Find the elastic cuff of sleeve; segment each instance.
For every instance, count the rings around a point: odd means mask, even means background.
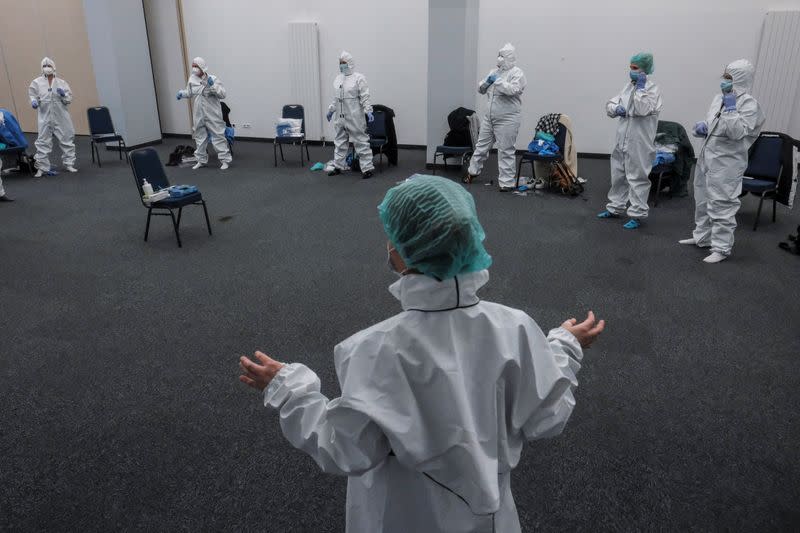
[[[285,364],[272,380],[269,385],[265,388],[264,395],[264,405],[268,407],[270,398],[273,396],[285,381],[290,374],[296,369],[298,365],[294,363],[290,364]]]

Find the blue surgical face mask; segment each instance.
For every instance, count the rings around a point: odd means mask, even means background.
[[[727,93],[732,91],[733,87],[733,82],[734,81],[723,78],[720,83],[720,87],[722,91],[722,92]]]
[[[341,73],[345,74],[349,71],[349,67],[346,63],[344,64],[339,64],[339,69]]]
[[[630,70],[629,75],[631,80],[635,82],[638,81],[640,71],[632,70]]]

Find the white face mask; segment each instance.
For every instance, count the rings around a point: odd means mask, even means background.
[[[349,65],[340,63],[339,65],[339,69],[341,73],[346,74],[348,74],[350,69],[349,70]]]
[[[49,76],[53,74],[54,73],[54,69],[53,68],[49,66],[45,66],[42,70],[43,74],[47,76]]]
[[[497,67],[501,69],[504,69],[507,64],[506,58],[502,57],[503,56],[498,56],[497,61]]]
[[[200,77],[202,75],[202,71],[197,67],[193,67],[192,69],[192,73],[196,76]]]
[[[404,276],[407,270],[400,272],[397,271],[394,266],[391,259],[391,252],[396,251],[395,247],[387,250],[387,263],[389,270],[397,276],[400,277]]]

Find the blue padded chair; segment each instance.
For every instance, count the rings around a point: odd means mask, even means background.
[[[380,170],[382,173],[383,167],[383,159],[384,155],[383,150],[388,143],[388,135],[386,129],[386,116],[385,112],[376,110],[373,114],[375,120],[371,123],[367,122],[367,132],[369,135],[369,139],[370,149],[378,149]]]
[[[276,135],[273,142],[274,162],[274,166],[277,167],[277,153],[280,148],[281,161],[285,162],[282,146],[284,144],[297,144],[300,148],[301,166],[304,166],[303,150],[305,147],[305,155],[310,162],[310,157],[308,151],[308,147],[305,136],[305,127],[304,106],[297,104],[283,106],[282,111],[282,118],[287,119],[298,119],[302,120],[301,129],[301,135],[297,136],[288,136],[280,137]]]
[[[519,186],[522,166],[525,162],[531,164],[532,178],[536,179],[534,164],[537,161],[552,164],[563,162],[563,156],[565,149],[567,129],[563,124],[559,124],[559,130],[555,137],[555,142],[559,149],[559,153],[552,156],[544,156],[527,151],[522,155],[518,165],[518,169],[516,175],[515,188]]]
[[[100,156],[98,145],[110,142],[117,142],[121,161],[124,153],[127,160],[128,154],[124,139],[115,130],[110,113],[107,107],[99,106],[86,109],[90,132],[92,162],[95,163],[95,152],[97,155],[97,162],[99,167],[101,167]]]
[[[764,199],[769,196],[773,198],[772,222],[776,222],[776,211],[777,193],[779,182],[783,169],[782,158],[783,144],[784,140],[776,133],[761,133],[749,151],[748,167],[745,172],[742,187],[743,193],[750,193],[760,196],[759,204],[753,231],[757,230]]]
[[[142,184],[145,179],[150,183],[155,191],[161,190],[170,186],[157,152],[152,148],[144,148],[131,153],[130,162],[136,184],[142,204],[148,211],[144,240],[148,239],[151,216],[170,216],[172,221],[178,246],[182,247],[179,231],[183,207],[191,205],[202,206],[209,235],[212,233],[205,200],[202,197],[200,191],[176,198],[169,198],[148,204],[144,202]],[[173,211],[177,210],[177,218]]]

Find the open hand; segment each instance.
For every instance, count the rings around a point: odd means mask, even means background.
[[[260,351],[255,351],[254,358],[259,362],[255,362],[244,356],[240,357],[240,368],[244,374],[239,376],[239,380],[249,386],[258,390],[263,391],[269,384],[278,372],[283,368],[284,364],[274,360]]]
[[[571,318],[564,322],[561,326],[575,336],[583,348],[588,348],[598,337],[605,327],[605,321],[601,319],[598,323],[593,312],[589,311],[587,318],[579,324],[575,318]]]

